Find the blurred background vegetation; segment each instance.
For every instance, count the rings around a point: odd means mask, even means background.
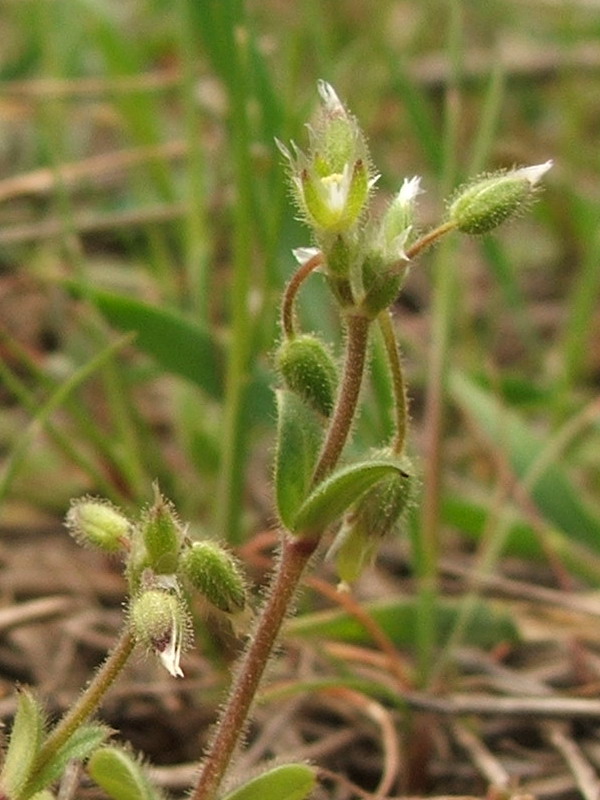
[[[290,206],[275,138],[303,140],[319,77],[330,81],[356,114],[369,136],[383,204],[406,176],[423,175],[422,226],[438,222],[450,191],[468,176],[485,170],[555,159],[549,187],[533,212],[490,237],[440,249],[416,266],[398,305],[397,319],[410,376],[416,454],[434,467],[429,507],[441,499],[440,463],[450,490],[432,527],[447,523],[479,536],[491,511],[493,486],[510,495],[503,464],[517,481],[537,462],[525,492],[536,500],[536,513],[517,512],[521,546],[540,551],[537,522],[598,554],[598,482],[596,391],[600,374],[596,307],[600,280],[598,223],[600,8],[594,2],[386,2],[373,7],[353,1],[298,4],[233,0],[95,2],[91,0],[7,0],[2,7],[0,83],[0,303],[3,410],[0,439],[7,460],[0,486],[6,520],[18,525],[25,509],[61,513],[72,495],[93,490],[131,507],[148,498],[155,477],[187,517],[236,543],[270,520],[269,459],[273,421],[269,353],[277,336],[277,302],[283,284],[294,268],[290,248],[310,243]],[[385,381],[375,362],[367,409],[357,432],[359,443],[382,441],[389,418]],[[305,297],[304,325],[338,336],[320,285]],[[448,404],[433,417],[451,416],[451,435],[422,429],[423,408],[439,387]],[[506,413],[499,428],[494,421],[499,398]],[[495,458],[481,457],[491,444],[499,450]],[[135,330],[135,341],[117,338]]]
[[[534,212],[481,239],[453,239],[416,263],[394,311],[411,388],[412,449],[423,475],[423,496],[409,522],[412,559],[420,576],[461,572],[452,556],[474,555],[489,576],[502,554],[554,581],[566,572],[585,587],[600,585],[599,415],[600,355],[600,4],[591,0],[378,0],[377,4],[345,0],[2,0],[0,8],[0,404],[0,513],[3,532],[23,534],[55,523],[75,494],[102,494],[130,510],[149,500],[154,478],[193,527],[237,544],[274,523],[269,478],[275,419],[270,355],[278,336],[278,300],[294,265],[291,248],[310,244],[306,229],[294,218],[274,137],[304,143],[304,125],[316,106],[316,80],[330,81],[365,129],[380,178],[378,196],[382,206],[408,176],[423,175],[420,209],[423,230],[439,221],[451,191],[470,176],[487,170],[555,160]],[[390,426],[389,389],[375,341],[374,360],[354,447],[382,443]],[[323,286],[317,281],[303,294],[302,323],[338,343],[340,335]],[[425,674],[435,632],[426,623],[433,596],[421,591],[420,654]],[[467,602],[460,617],[440,622],[449,643],[458,641],[472,611]],[[488,645],[505,635],[484,617],[480,627]],[[388,629],[411,640],[409,621],[398,628],[398,607]]]

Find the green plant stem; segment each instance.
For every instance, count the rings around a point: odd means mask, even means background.
[[[226,770],[243,729],[251,706],[283,621],[287,614],[303,571],[318,543],[318,539],[304,539],[286,534],[283,543],[280,561],[267,599],[240,665],[227,703],[219,722],[216,733],[204,758],[204,763],[198,782],[189,800],[213,800]]]
[[[347,335],[345,365],[340,392],[323,447],[313,476],[312,485],[317,486],[334,467],[340,456],[350,431],[355,414],[366,362],[369,328],[372,320],[364,316],[350,313],[347,317]]]
[[[395,454],[401,455],[405,447],[408,424],[408,402],[406,384],[404,378],[398,344],[394,331],[390,312],[386,310],[379,314],[378,321],[384,342],[391,374],[395,408],[395,432],[392,447]]]
[[[281,318],[282,326],[285,334],[287,338],[292,339],[295,335],[295,317],[294,310],[296,297],[300,287],[313,270],[319,267],[323,262],[323,256],[321,252],[318,252],[302,265],[294,274],[286,286],[283,298]]]
[[[299,580],[319,541],[318,536],[304,538],[285,534],[282,545],[280,558],[270,591],[236,675],[233,686],[217,727],[216,733],[206,754],[198,782],[190,800],[214,800],[215,796],[243,729],[252,703],[281,627],[295,594]],[[339,459],[351,428],[356,409],[365,366],[370,320],[364,316],[350,314],[347,319],[346,357],[341,389],[322,452],[313,479],[314,486],[332,470]]]
[[[97,710],[104,695],[122,670],[133,650],[135,642],[126,624],[117,642],[92,680],[76,702],[67,712],[52,731],[40,749],[30,780],[31,783],[40,772],[56,754],[78,728]]]
[[[406,252],[406,259],[412,260],[422,253],[425,249],[437,242],[442,236],[456,229],[456,223],[452,221],[448,221],[426,233],[410,246]],[[404,268],[406,267],[406,262],[403,260],[400,265]]]

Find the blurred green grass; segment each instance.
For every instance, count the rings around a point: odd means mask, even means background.
[[[3,399],[7,411],[0,438],[7,459],[3,513],[25,503],[56,513],[72,494],[97,490],[130,507],[148,499],[155,476],[183,515],[236,543],[270,520],[272,508],[267,487],[274,418],[268,395],[279,291],[294,267],[290,248],[310,243],[290,204],[274,138],[303,140],[318,77],[331,81],[364,126],[381,179],[381,203],[399,187],[404,176],[423,175],[422,226],[439,220],[447,192],[474,171],[554,159],[556,164],[534,213],[479,241],[459,242],[453,251],[438,250],[415,266],[396,315],[411,387],[415,453],[427,463],[423,410],[435,352],[443,368],[433,380],[444,381],[448,367],[478,390],[446,399],[441,524],[479,540],[505,527],[493,499],[507,462],[521,481],[514,446],[537,449],[544,440],[560,442],[542,479],[557,470],[588,528],[579,532],[569,565],[597,583],[585,553],[600,550],[598,421],[592,412],[570,438],[564,429],[598,394],[600,355],[597,347],[599,157],[600,9],[582,2],[378,2],[376,15],[368,4],[223,0],[126,0],[20,0],[0,8],[0,254]],[[541,558],[558,532],[563,550],[573,535],[552,491],[540,497],[530,485],[536,508],[535,520],[507,490],[513,528],[526,538],[500,535],[498,544]],[[389,422],[385,376],[376,359],[357,435],[359,445],[381,442]],[[82,387],[75,382],[51,418],[43,410],[61,386],[134,324],[118,310],[135,302],[138,342],[104,362]],[[339,334],[319,283],[304,296],[303,321],[335,341]],[[38,420],[46,435],[37,433],[24,461],[18,431]],[[503,408],[524,434],[516,439],[501,431]],[[185,345],[196,342],[211,356],[191,364]],[[497,406],[500,423],[490,443],[489,408]],[[22,310],[34,298],[35,322],[22,326]]]

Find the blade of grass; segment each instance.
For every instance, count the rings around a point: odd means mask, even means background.
[[[5,500],[11,484],[24,461],[28,449],[34,441],[35,437],[53,413],[61,406],[77,387],[98,370],[120,350],[132,341],[132,335],[127,335],[110,344],[86,364],[81,367],[51,395],[41,407],[36,415],[17,440],[15,445],[0,477],[0,504]]]

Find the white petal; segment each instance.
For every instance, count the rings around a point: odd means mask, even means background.
[[[398,201],[402,204],[408,204],[414,200],[419,194],[424,193],[420,186],[421,177],[415,176],[410,179],[405,178],[398,194]]]
[[[184,674],[180,666],[180,660],[183,643],[183,631],[174,619],[170,640],[165,648],[158,653],[160,659],[163,665],[173,677],[183,677]]]
[[[319,248],[313,247],[300,247],[292,250],[294,257],[301,266],[320,253]]]
[[[317,85],[319,94],[328,110],[345,113],[344,108],[337,94],[331,85],[327,82],[323,80],[318,80]]]
[[[553,166],[553,160],[549,160],[541,164],[522,168],[517,170],[514,174],[517,177],[525,178],[529,182],[531,186],[535,186],[546,172]]]

